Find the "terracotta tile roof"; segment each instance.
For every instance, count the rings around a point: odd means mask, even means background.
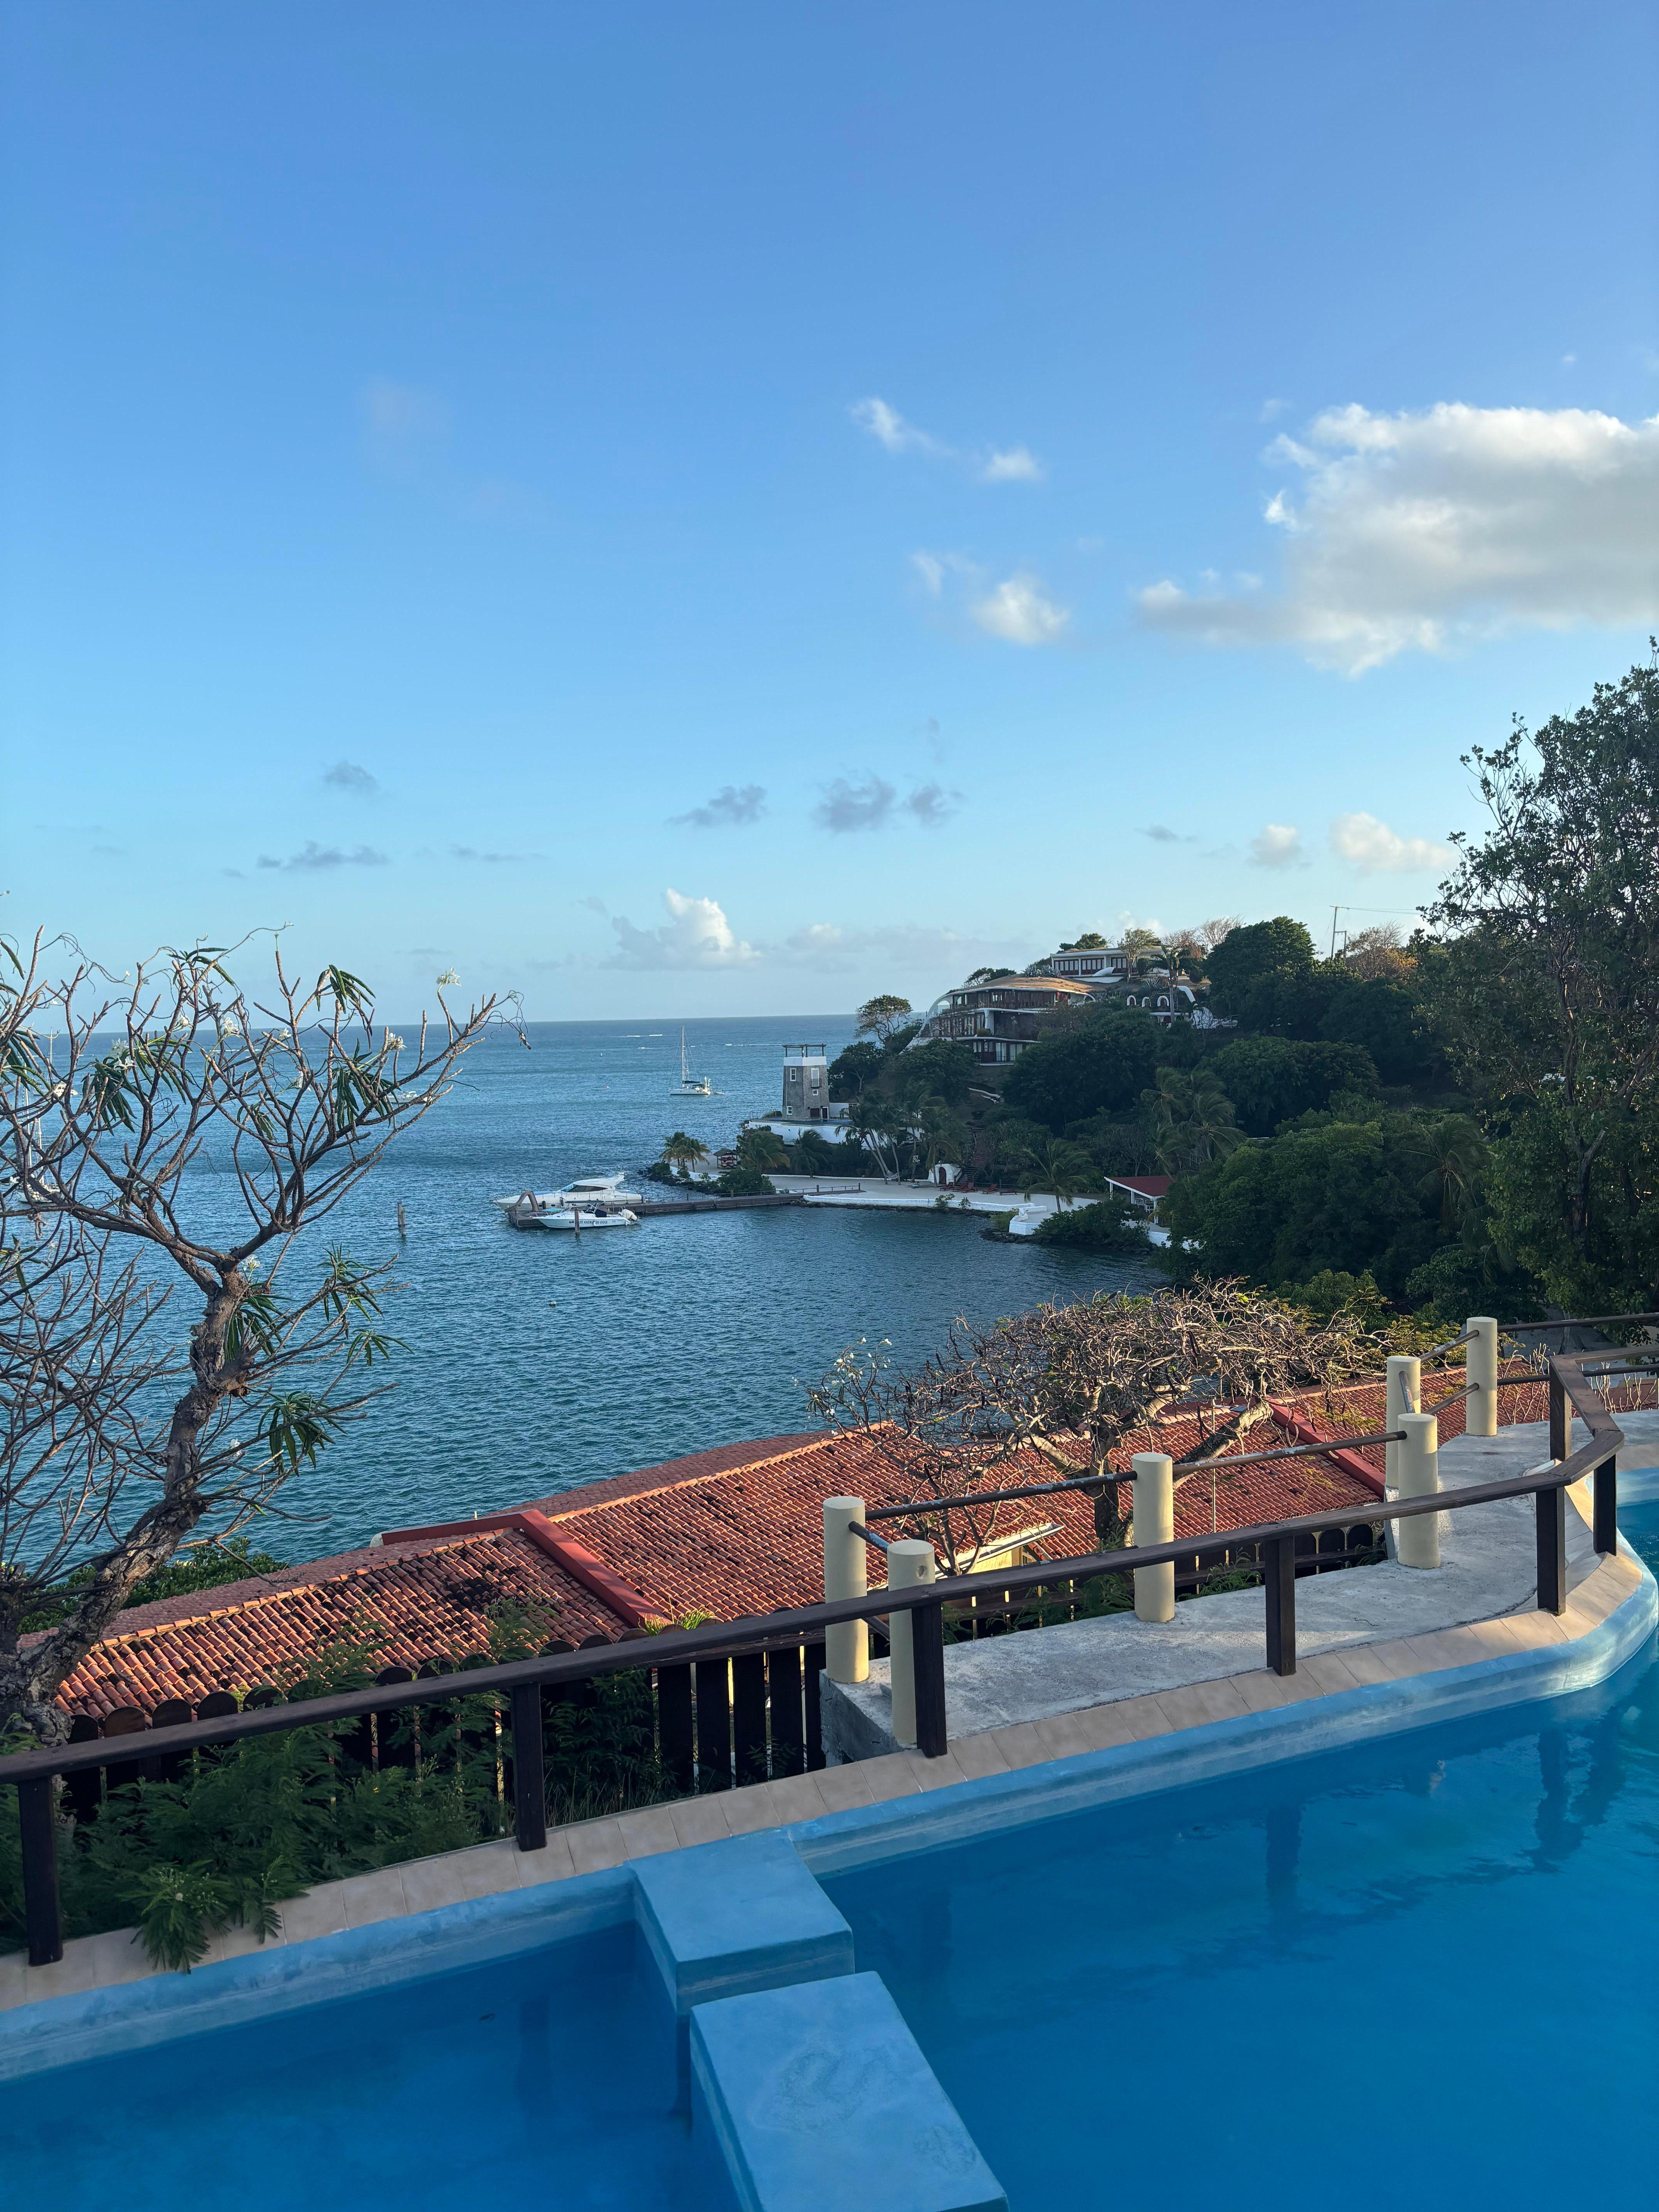
[[[101,1716],[124,1705],[149,1711],[169,1698],[195,1703],[213,1689],[241,1692],[259,1682],[292,1679],[319,1650],[331,1644],[373,1637],[380,1646],[380,1665],[416,1668],[426,1660],[487,1650],[489,1611],[504,1600],[557,1616],[552,1633],[574,1644],[596,1633],[615,1638],[624,1626],[611,1612],[517,1530],[495,1529],[482,1534],[359,1551],[118,1615],[112,1633],[90,1652],[60,1689],[58,1703],[70,1712]]]
[[[323,1644],[374,1631],[383,1639],[383,1664],[410,1665],[486,1648],[488,1613],[501,1599],[558,1610],[557,1634],[571,1643],[622,1633],[645,1610],[674,1620],[696,1612],[722,1619],[816,1602],[821,1597],[820,1505],[826,1495],[858,1494],[872,1507],[903,1502],[902,1480],[876,1438],[810,1432],[724,1446],[540,1500],[483,1526],[404,1532],[396,1540],[124,1614],[59,1693],[66,1710],[96,1714],[250,1685],[294,1672]],[[1225,1455],[1182,1482],[1176,1495],[1176,1534],[1194,1536],[1328,1509],[1366,1522],[1382,1465],[1380,1446],[1358,1454],[1370,1478],[1322,1455],[1267,1462],[1229,1474]],[[1384,1390],[1380,1379],[1334,1393],[1300,1393],[1285,1407],[1331,1442],[1382,1428]],[[998,1532],[1057,1521],[1060,1529],[1039,1547],[1051,1559],[1094,1548],[1091,1505],[1077,1492],[1008,1504]],[[1202,1440],[1196,1407],[1161,1423],[1156,1436],[1130,1437],[1113,1461],[1124,1472],[1134,1449],[1159,1449],[1182,1459]],[[1545,1419],[1547,1390],[1541,1382],[1504,1393],[1504,1422]],[[1463,1384],[1462,1370],[1424,1376],[1425,1410]],[[1053,1468],[1032,1455],[1009,1472],[1007,1485],[1053,1479]],[[1440,1410],[1443,1440],[1463,1431],[1462,1399]],[[1267,1439],[1258,1427],[1242,1447],[1259,1450]]]

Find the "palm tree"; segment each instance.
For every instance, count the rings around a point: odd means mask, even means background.
[[[691,1170],[707,1162],[709,1157],[708,1147],[684,1131],[676,1131],[664,1141],[660,1156],[662,1160],[676,1171],[681,1180],[688,1179]]]
[[[1486,1161],[1486,1145],[1477,1126],[1466,1115],[1449,1114],[1437,1116],[1422,1127],[1422,1139],[1430,1164],[1420,1184],[1426,1196],[1438,1194],[1441,1227],[1449,1237],[1465,1226],[1474,1216]]]
[[[1063,1211],[1091,1176],[1091,1163],[1079,1146],[1062,1139],[1049,1138],[1024,1148],[1021,1156],[1024,1173],[1022,1182],[1023,1194],[1028,1198],[1036,1190],[1047,1190],[1055,1197],[1057,1209]]]
[[[865,1093],[850,1106],[847,1119],[848,1127],[857,1133],[861,1143],[874,1155],[884,1180],[893,1180],[898,1171],[896,1152],[890,1171],[886,1147],[891,1138],[895,1116],[890,1103],[876,1095]]]
[[[1234,1106],[1213,1073],[1203,1069],[1189,1074],[1169,1066],[1158,1069],[1157,1087],[1142,1095],[1152,1125],[1158,1164],[1166,1173],[1174,1174],[1230,1155],[1244,1139],[1244,1133],[1237,1128]]]

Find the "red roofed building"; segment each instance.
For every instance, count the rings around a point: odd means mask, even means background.
[[[490,1613],[505,1601],[550,1620],[551,1636],[571,1644],[635,1633],[647,1623],[701,1614],[721,1620],[814,1603],[822,1599],[821,1502],[827,1495],[856,1494],[873,1506],[902,1503],[906,1490],[872,1437],[808,1432],[726,1446],[537,1500],[529,1506],[471,1522],[389,1532],[371,1547],[125,1613],[64,1684],[58,1702],[73,1713],[100,1717],[123,1706],[150,1713],[160,1703],[297,1678],[310,1658],[330,1644],[374,1643],[383,1665],[410,1667],[487,1649]],[[1345,1452],[1266,1462],[1229,1472],[1224,1456],[1182,1481],[1176,1493],[1176,1534],[1204,1536],[1234,1527],[1328,1510],[1364,1521],[1381,1489],[1381,1451]],[[1096,1547],[1091,1504],[1080,1492],[1060,1492],[1006,1509],[998,1537],[1048,1558],[1075,1556]],[[1381,1425],[1382,1383],[1346,1391],[1339,1405],[1313,1393],[1285,1405],[1284,1431],[1339,1437]],[[1160,1424],[1157,1437],[1130,1437],[1114,1460],[1126,1472],[1133,1449],[1162,1449],[1177,1459],[1196,1449],[1203,1435],[1197,1410]],[[1053,1469],[1033,1455],[1009,1471],[1007,1486],[1053,1480]],[[1443,1435],[1462,1431],[1461,1400],[1443,1415]],[[1506,1419],[1540,1419],[1540,1407],[1505,1406]]]

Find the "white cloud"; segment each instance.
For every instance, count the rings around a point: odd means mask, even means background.
[[[939,828],[952,818],[961,805],[963,793],[949,790],[938,782],[931,781],[914,787],[902,802],[904,809],[924,828]]]
[[[1275,869],[1307,865],[1298,830],[1295,826],[1268,823],[1249,842],[1249,856],[1255,865]]]
[[[1046,474],[1042,462],[1023,444],[1003,449],[963,451],[939,439],[909,422],[887,402],[874,395],[854,404],[848,410],[853,421],[891,454],[912,453],[964,465],[983,484],[1041,481]]]
[[[1371,814],[1359,811],[1338,817],[1329,832],[1331,847],[1336,855],[1363,872],[1440,870],[1449,866],[1454,857],[1449,847],[1420,836],[1403,836]]]
[[[1052,645],[1057,641],[1070,619],[1070,612],[1048,598],[1039,579],[1023,574],[1006,579],[970,609],[974,621],[986,633],[1012,643],[1027,647]]]
[[[896,454],[913,451],[939,458],[950,457],[953,450],[905,420],[895,409],[879,398],[871,397],[854,404],[848,410],[854,422],[880,443],[888,453]]]
[[[611,924],[618,939],[618,950],[605,964],[611,967],[642,969],[704,969],[745,966],[760,958],[755,948],[735,935],[720,905],[714,899],[685,896],[669,887],[663,893],[670,920],[654,930],[639,929],[623,915],[613,917]]]
[[[1251,601],[1224,592],[1189,593],[1166,579],[1138,593],[1139,617],[1150,625],[1215,645],[1295,644],[1312,663],[1356,675],[1410,649],[1442,653],[1456,644],[1522,628],[1561,630],[1582,624],[1639,625],[1659,617],[1659,415],[1635,424],[1588,410],[1485,409],[1444,403],[1417,413],[1382,416],[1355,405],[1322,414],[1301,441],[1276,439],[1267,458],[1302,471],[1301,499],[1281,489],[1270,501],[1266,518],[1285,532],[1284,588]]]
[[[979,466],[981,481],[988,483],[1041,481],[1045,472],[1042,463],[1023,445],[1004,451],[993,451]]]

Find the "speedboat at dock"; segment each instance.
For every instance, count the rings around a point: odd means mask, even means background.
[[[623,1207],[642,1202],[642,1193],[625,1188],[623,1171],[578,1178],[564,1188],[541,1192],[525,1190],[511,1195],[495,1197],[493,1202],[509,1215],[523,1211],[539,1212],[579,1207],[585,1212],[599,1206]]]

